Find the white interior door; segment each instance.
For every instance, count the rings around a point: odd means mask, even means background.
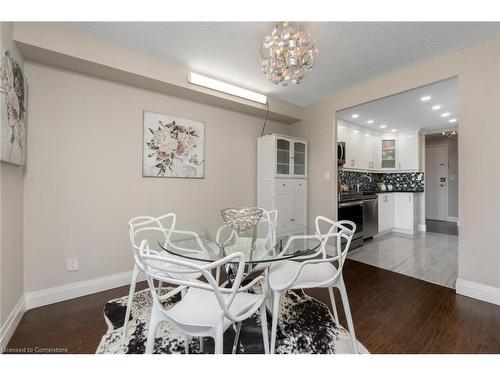
[[[425,199],[426,219],[445,221],[446,217],[446,145],[439,145],[437,146],[426,147],[425,154]]]

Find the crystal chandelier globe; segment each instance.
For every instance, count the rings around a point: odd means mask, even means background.
[[[262,71],[272,83],[285,86],[290,83],[298,85],[304,77],[306,72],[310,71],[313,67],[318,54],[318,50],[314,36],[305,30],[303,25],[295,23],[283,22],[276,25],[271,34],[265,36],[261,46],[261,67]]]

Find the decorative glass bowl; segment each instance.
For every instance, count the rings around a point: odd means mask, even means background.
[[[221,214],[224,221],[228,226],[237,232],[243,232],[251,228],[256,226],[259,222],[262,216],[263,211],[259,208],[255,207],[248,207],[246,208],[226,208],[221,210]]]

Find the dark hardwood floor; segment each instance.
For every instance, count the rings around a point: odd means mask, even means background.
[[[454,290],[354,261],[348,260],[344,269],[344,276],[347,288],[357,336],[371,353],[500,353],[500,306],[478,301],[467,297],[456,295]],[[24,351],[28,348],[35,352],[41,348],[61,348],[61,352],[76,353],[94,353],[106,328],[102,312],[105,301],[128,294],[128,286],[111,290],[31,310],[24,315],[7,348],[11,352]],[[323,289],[310,289],[305,292],[329,304],[327,291]],[[342,324],[346,326],[341,307],[340,298],[337,292],[336,297]]]

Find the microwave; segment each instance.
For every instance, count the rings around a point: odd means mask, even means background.
[[[340,165],[344,165],[346,161],[346,155],[345,150],[346,152],[346,147],[345,142],[338,142],[337,145],[337,164]]]

